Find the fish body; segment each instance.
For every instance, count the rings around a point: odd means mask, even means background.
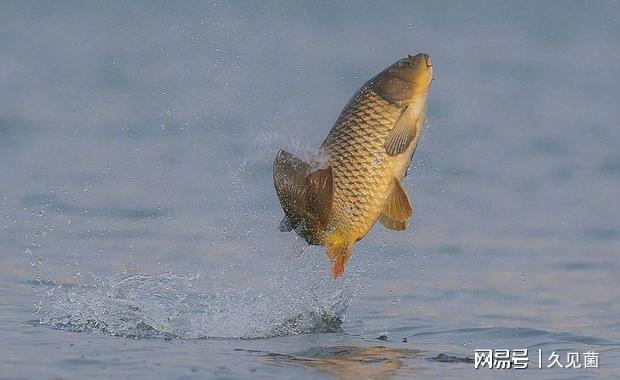
[[[351,255],[353,245],[367,234],[378,219],[386,227],[395,230],[405,230],[413,210],[401,181],[407,170],[418,143],[425,116],[428,91],[432,77],[432,64],[428,55],[418,54],[398,61],[364,84],[348,102],[321,146],[317,158],[308,164],[282,149],[278,154],[274,163],[274,184],[285,214],[280,230],[294,230],[311,244],[324,245],[333,264],[333,275],[338,278],[344,271],[344,266]]]

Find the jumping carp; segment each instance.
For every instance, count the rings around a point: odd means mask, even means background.
[[[407,171],[419,140],[425,118],[428,93],[433,76],[431,58],[424,53],[399,60],[365,83],[348,102],[321,146],[318,155],[310,162],[306,162],[283,150],[279,151],[273,165],[274,186],[285,215],[280,225],[281,232],[294,230],[311,245],[326,245],[327,254],[332,261],[334,278],[341,276],[352,251],[353,245],[367,234],[378,219],[385,227],[394,230],[405,230],[413,211],[409,198],[401,182]]]

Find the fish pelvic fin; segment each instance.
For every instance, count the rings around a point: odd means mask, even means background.
[[[379,220],[382,225],[387,228],[391,230],[397,231],[401,231],[407,229],[408,225],[408,220],[402,221],[391,219],[385,215],[381,215]]]
[[[285,213],[285,220],[281,225],[281,230],[288,231],[293,228],[299,233],[298,227],[302,224],[305,231],[302,235],[307,240],[312,235],[317,235],[313,232],[308,232],[324,227],[331,212],[333,197],[333,177],[331,167],[317,169],[313,171],[311,165],[288,152],[280,149],[273,164],[273,173],[274,185],[281,205]],[[318,243],[312,237],[313,243]]]
[[[406,229],[408,225],[407,220],[413,213],[413,209],[411,205],[407,194],[400,180],[395,178],[390,188],[380,220],[380,221],[386,228],[399,231]]]
[[[326,244],[327,253],[331,260],[333,265],[332,270],[333,278],[336,279],[340,277],[344,273],[346,264],[352,253],[352,243],[346,240],[339,235],[333,234],[326,240],[328,240]]]
[[[391,156],[395,156],[405,152],[415,138],[417,133],[417,120],[418,118],[413,108],[414,107],[406,107],[388,135],[384,144],[387,154]]]

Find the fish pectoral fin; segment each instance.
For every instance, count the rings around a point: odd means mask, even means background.
[[[388,135],[384,145],[387,153],[391,156],[395,156],[404,152],[415,138],[417,131],[417,118],[413,107],[407,107],[403,112]]]
[[[397,231],[401,231],[406,229],[408,226],[408,222],[407,220],[403,221],[398,221],[390,218],[384,215],[381,215],[379,220],[383,226],[391,230]]]
[[[384,207],[382,214],[379,221],[387,228],[394,230],[404,230],[407,226],[407,220],[413,214],[413,209],[411,205],[407,194],[400,180],[395,178],[390,188]]]
[[[332,270],[333,278],[336,279],[340,277],[344,272],[346,263],[352,254],[352,244],[349,242],[343,239],[331,237],[328,241],[326,245],[327,253],[331,260],[333,266]]]
[[[312,214],[316,216],[318,220],[325,224],[332,208],[333,198],[333,177],[331,167],[316,170],[308,175],[306,179],[307,183],[307,199],[309,210]]]
[[[273,178],[276,192],[287,219],[291,222],[291,227],[295,225],[294,221],[304,220],[306,216],[307,212],[308,203],[306,174],[309,169],[309,164],[290,153],[280,149],[275,159],[273,166]]]

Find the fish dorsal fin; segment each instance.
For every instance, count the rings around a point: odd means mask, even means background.
[[[412,215],[413,211],[406,193],[401,181],[395,177],[391,186],[380,220],[381,223],[387,228],[395,230],[404,230],[407,226],[407,219]]]
[[[273,167],[273,175],[275,188],[282,207],[285,213],[285,217],[280,225],[280,231],[289,231],[293,228],[297,229],[298,225],[302,222],[309,227],[315,227],[319,224],[325,224],[332,208],[333,192],[333,179],[331,167],[321,168],[310,172],[312,166],[293,155],[281,149],[277,155]]]
[[[275,188],[280,202],[288,221],[284,223],[283,229],[287,231],[289,223],[293,228],[301,219],[302,221],[307,213],[308,204],[306,175],[310,165],[292,154],[280,149],[273,164],[273,176]]]
[[[311,173],[307,176],[308,192],[308,205],[310,212],[318,218],[321,222],[325,223],[332,207],[333,193],[333,179],[331,167],[328,167],[323,169],[319,169]]]
[[[384,145],[387,153],[391,156],[395,156],[404,152],[415,138],[417,131],[417,117],[413,107],[409,106],[403,112],[388,135]]]
[[[279,230],[282,232],[288,232],[292,231],[294,227],[293,222],[289,216],[287,215],[285,215],[283,219],[281,221],[279,225]]]

